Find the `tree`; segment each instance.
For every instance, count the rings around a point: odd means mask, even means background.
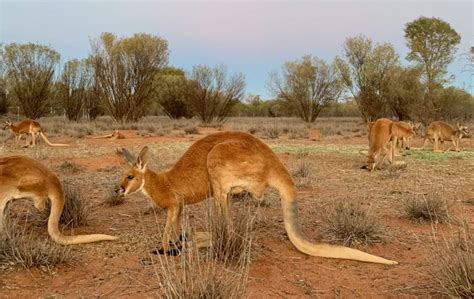
[[[23,114],[27,117],[35,119],[40,117],[46,113],[48,101],[51,94],[51,88],[53,81],[54,72],[60,58],[60,56],[56,51],[49,47],[33,43],[21,44],[12,43],[5,46],[2,52],[2,59],[5,65],[6,74],[11,86],[12,95],[17,101],[21,109]]]
[[[269,82],[269,86],[277,98],[280,98],[294,108],[298,116],[302,118],[305,122],[314,122],[321,111],[321,109],[325,107],[330,103],[338,99],[343,89],[342,81],[334,64],[329,65],[324,60],[308,55],[299,60],[286,62],[282,68],[282,74],[276,73],[271,74]]]
[[[423,99],[424,93],[424,87],[420,79],[423,70],[419,67],[410,67],[394,66],[389,70],[387,75],[388,87],[385,98],[388,105],[392,113],[400,120],[413,120],[417,117],[419,121],[424,118],[424,103]]]
[[[92,45],[92,53],[91,57],[94,67],[94,80],[101,93],[105,109],[118,121],[137,121],[143,116],[149,108],[154,92],[154,86],[153,82],[158,71],[168,63],[168,57],[169,53],[167,41],[159,37],[148,34],[141,33],[125,38],[119,38],[111,33],[103,33]]]
[[[76,59],[72,59],[65,64],[60,80],[58,83],[58,95],[61,105],[65,110],[66,115],[69,120],[78,121],[80,118],[86,103],[87,92],[92,86],[92,72],[91,65],[85,60],[80,61]]]
[[[229,76],[226,67],[222,65],[217,66],[213,68],[203,65],[193,66],[193,68],[186,83],[187,103],[192,111],[205,125],[214,122],[224,122],[229,115],[233,106],[237,103],[241,101],[244,94],[245,84],[245,79],[242,73],[237,73]]]
[[[410,51],[407,55],[407,60],[412,61],[423,67],[424,74],[428,89],[428,93],[435,89],[437,84],[443,85],[443,79],[447,72],[447,67],[452,60],[456,51],[456,46],[460,43],[461,37],[448,23],[438,18],[434,18],[421,17],[406,24],[404,29],[408,47]]]
[[[371,39],[361,35],[347,38],[344,44],[344,59],[336,57],[336,65],[341,75],[344,84],[351,94],[356,102],[364,120],[375,119],[386,116],[388,112],[385,96],[387,92],[389,81],[388,73],[390,69],[399,64],[399,57],[392,45],[388,43],[378,44],[374,47]]]
[[[440,113],[442,119],[449,120],[465,121],[471,119],[474,115],[474,97],[470,94],[464,90],[454,87],[449,87],[440,91],[439,97],[440,107],[441,108]]]
[[[157,75],[155,80],[158,103],[168,116],[174,119],[178,119],[182,117],[188,118],[192,117],[192,114],[186,103],[186,94],[185,90],[186,82],[185,74],[183,70],[171,67],[164,67]]]
[[[0,114],[4,114],[8,112],[8,100],[6,90],[6,83],[3,77],[0,77]]]

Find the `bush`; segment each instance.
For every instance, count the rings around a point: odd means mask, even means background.
[[[385,230],[379,223],[376,216],[371,211],[370,206],[366,206],[361,202],[349,202],[341,200],[333,204],[325,207],[321,209],[320,214],[322,219],[321,236],[326,240],[333,243],[338,243],[347,246],[352,246],[361,244],[365,245],[369,245],[376,242],[381,241],[385,238]]]
[[[446,200],[442,199],[440,195],[436,193],[428,197],[423,195],[418,197],[405,199],[403,202],[404,207],[406,216],[412,220],[424,222],[424,221],[440,223],[444,223],[450,221],[450,216],[448,212],[448,206]]]

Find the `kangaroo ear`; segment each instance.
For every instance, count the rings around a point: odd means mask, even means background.
[[[149,150],[148,146],[145,146],[141,151],[136,161],[136,166],[142,171],[144,171],[145,170],[148,163],[149,154]]]
[[[136,159],[127,149],[123,148],[122,147],[121,152],[126,161],[132,166],[135,164]]]

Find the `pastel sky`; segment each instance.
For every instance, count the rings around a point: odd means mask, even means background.
[[[438,17],[450,23],[462,38],[456,57],[449,70],[455,77],[453,84],[474,93],[473,74],[465,71],[466,60],[465,55],[473,44],[474,30],[473,1],[446,0],[442,1],[415,0],[381,1],[175,1],[51,1],[10,1],[0,0],[1,23],[0,32],[1,43],[15,43],[36,42],[50,46],[60,53],[62,62],[72,58],[85,58],[90,52],[90,41],[106,31],[115,33],[120,36],[127,36],[137,32],[144,32],[158,35],[168,40],[170,51],[170,64],[189,70],[196,64],[205,64],[209,65],[224,64],[232,71],[245,73],[248,92],[267,98],[271,96],[266,87],[269,72],[280,68],[285,61],[297,59],[306,54],[311,54],[329,61],[342,54],[342,45],[346,37],[363,34],[378,42],[389,42],[393,44],[404,62],[407,51],[403,31],[404,25],[420,16]]]

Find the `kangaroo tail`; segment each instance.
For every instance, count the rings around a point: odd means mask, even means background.
[[[51,211],[48,220],[48,232],[53,241],[59,244],[63,245],[67,245],[87,243],[102,241],[112,240],[116,240],[119,238],[114,236],[101,234],[93,234],[85,235],[67,236],[62,234],[59,230],[58,226],[60,217],[62,213],[64,206],[64,193],[62,189],[54,192],[49,196],[51,200]]]
[[[67,147],[71,145],[65,144],[61,144],[51,143],[43,132],[40,132],[40,134],[43,139],[49,146],[58,147]]]
[[[354,249],[347,247],[322,243],[311,243],[302,232],[299,226],[298,219],[298,209],[296,199],[296,193],[293,181],[287,172],[285,177],[274,177],[271,181],[270,185],[278,189],[282,199],[281,200],[284,222],[286,231],[290,240],[298,250],[306,254],[313,256],[340,259],[347,259],[359,261],[392,265],[398,264],[398,262],[389,260]]]

